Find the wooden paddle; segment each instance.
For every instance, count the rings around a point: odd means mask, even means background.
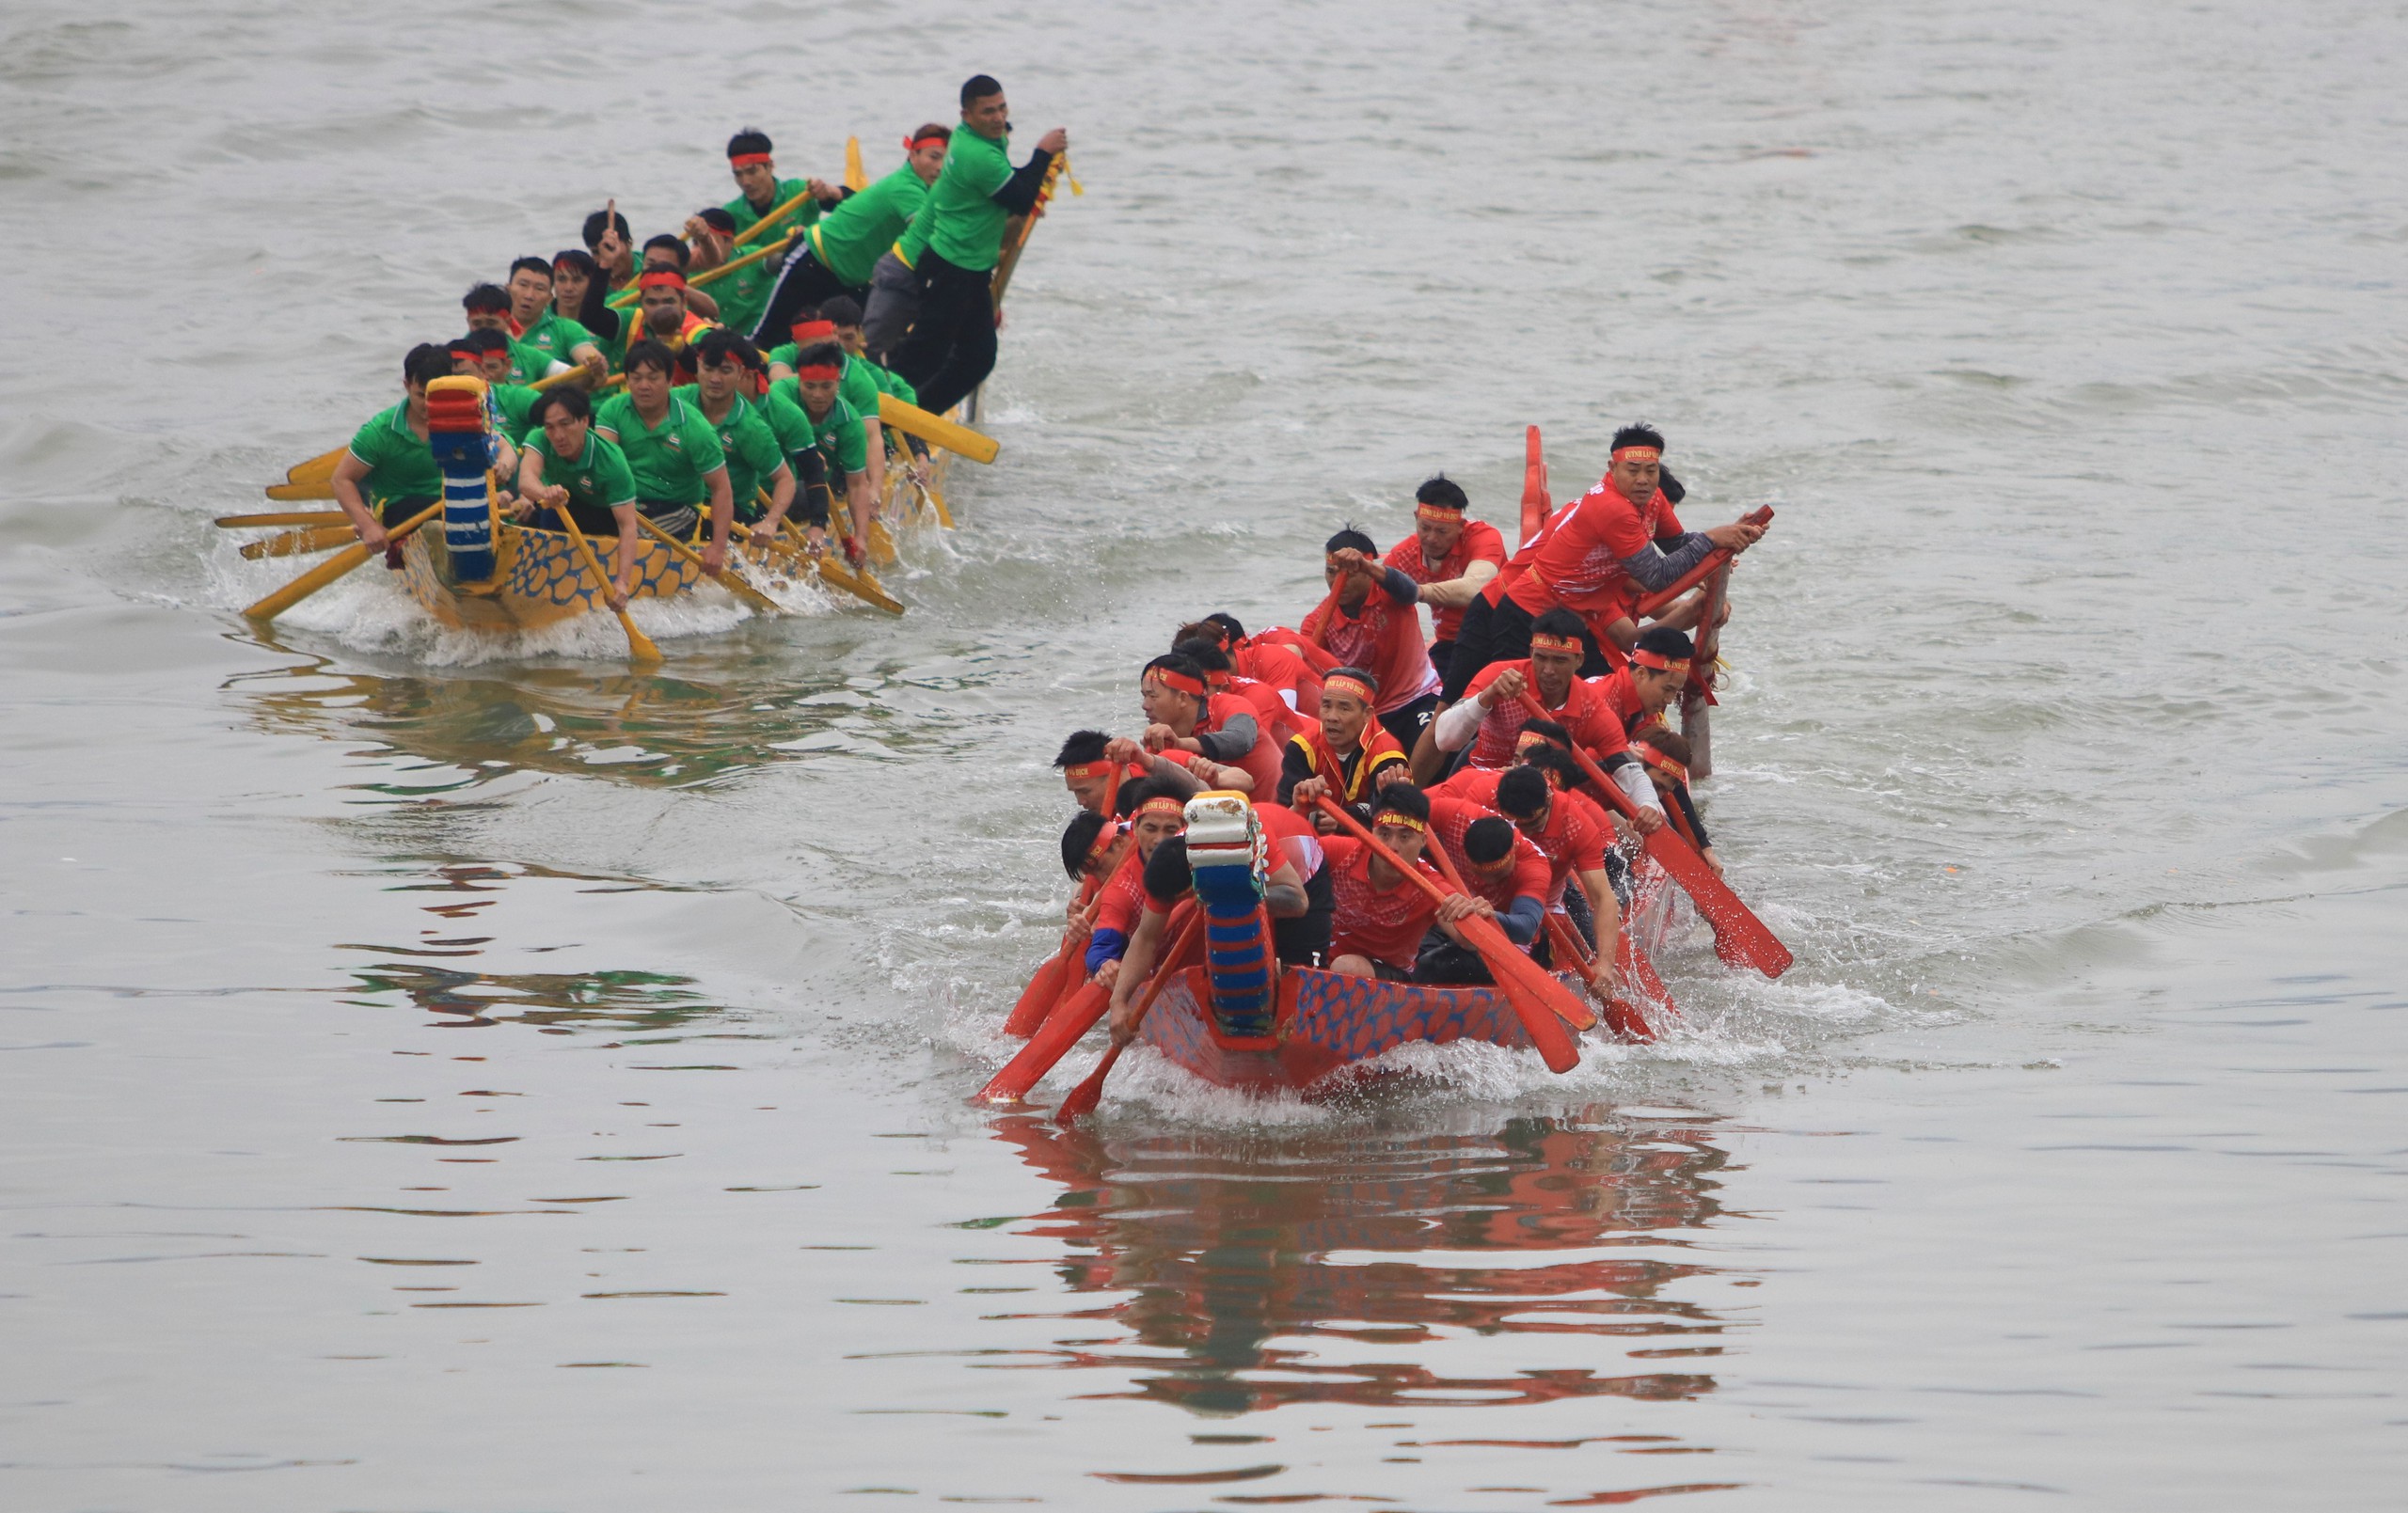
[[[1111,994],[1101,984],[1090,980],[1052,1014],[1018,1054],[992,1077],[972,1102],[1018,1103],[1109,1010]],[[1174,913],[1168,926],[1184,932],[1195,906],[1192,900],[1183,900]],[[1167,955],[1157,967],[1158,975],[1172,969]]]
[[[240,555],[246,559],[312,554],[332,549],[357,540],[356,530],[345,518],[341,523],[297,528],[274,536],[245,543],[240,549]]]
[[[1638,617],[1643,619],[1658,615],[1685,593],[1733,559],[1736,554],[1726,548],[1718,547],[1667,589],[1646,596],[1638,607]],[[1764,506],[1743,517],[1746,523],[1766,527],[1774,517],[1775,511],[1769,506]]]
[[[1751,967],[1769,978],[1777,978],[1793,963],[1792,954],[1714,872],[1669,822],[1641,839],[1647,853],[1686,890],[1715,933],[1717,955],[1728,965]],[[1601,796],[1626,819],[1636,819],[1640,809],[1576,744],[1568,749]],[[1519,696],[1533,717],[1550,717],[1528,690]]]
[[[932,447],[941,447],[981,464],[992,464],[1000,450],[1000,443],[971,428],[927,411],[889,393],[879,393],[878,418],[881,424],[918,437]]]
[[[844,187],[858,192],[867,187],[869,182],[863,164],[860,141],[857,135],[848,137],[846,149],[846,165],[843,182]]]
[[[1189,920],[1145,988],[1135,1011],[1140,1025],[1162,989],[1176,976],[1186,969],[1200,954],[1208,918],[1199,912]],[[1093,1071],[1066,1096],[1054,1114],[1056,1125],[1067,1129],[1079,1118],[1093,1112],[1099,1105],[1104,1082],[1126,1046],[1134,1038],[1133,1031],[1127,1039],[1116,1034]]]
[[[781,526],[793,539],[792,549],[826,582],[892,614],[901,615],[906,607],[890,595],[865,573],[857,575],[824,552],[815,553],[811,551],[807,535],[799,524],[787,517]]]
[[[1032,1034],[1062,996],[1066,980],[1070,972],[1072,936],[1067,928],[1056,951],[1040,965],[1026,985],[1004,1026],[1005,1033],[1022,1040]],[[1091,875],[1085,879],[1077,903],[1078,908],[1086,908],[1100,890],[1100,880]]]
[[[732,563],[712,580],[721,585],[758,613],[768,616],[784,612],[776,603],[745,582]],[[640,527],[689,564],[701,568],[702,559],[699,554],[640,512],[636,516]]]
[[[341,510],[328,511],[272,512],[221,516],[214,519],[214,525],[222,528],[242,528],[266,527],[312,527],[350,523],[349,514]]]
[[[1616,992],[1604,1000],[1608,1029],[1620,1038],[1640,1041],[1653,1041],[1657,1033],[1636,1004],[1628,1000],[1628,956],[1635,948],[1625,935],[1617,937],[1617,967],[1622,975]],[[1558,959],[1588,964],[1590,954],[1566,918],[1550,910],[1546,920]]]
[[[1061,154],[1050,165],[1030,213],[1022,218],[1011,244],[1004,248],[990,284],[990,293],[993,306],[1000,312],[1005,293],[1024,246],[1051,199],[1054,183],[1066,169],[1066,154]]]
[[[350,573],[375,554],[363,541],[293,579],[283,587],[245,608],[245,617],[262,623],[270,622],[292,607]],[[408,535],[441,512],[444,505],[438,500],[388,533],[388,551],[396,551]]]
[[[1520,509],[1520,545],[1527,546],[1552,512],[1540,428],[1534,424],[1527,427],[1525,478]]]
[[[1562,996],[1549,998],[1547,1005],[1576,1031],[1584,1031],[1595,1027],[1597,1017],[1567,990]],[[1455,890],[1468,895],[1472,893],[1445,846],[1434,839],[1424,849]],[[1523,962],[1545,975],[1545,969],[1541,968],[1525,954],[1517,952]]]
[[[1578,1063],[1578,1053],[1564,1027],[1585,1012],[1561,985],[1539,968],[1491,921],[1473,914],[1454,922],[1453,928],[1469,941],[1551,1071],[1563,1074]],[[1318,807],[1436,902],[1456,896],[1419,868],[1409,867],[1352,813],[1324,796],[1315,800]]]
[[[594,575],[606,603],[613,582],[604,572],[588,540],[575,520],[568,507],[564,505],[554,511],[572,541],[585,571]],[[613,610],[626,637],[631,661],[639,665],[658,664],[663,660],[656,645],[633,622],[627,608],[614,606]]]

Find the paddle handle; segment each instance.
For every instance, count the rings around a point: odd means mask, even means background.
[[[372,555],[370,547],[363,542],[346,549],[325,562],[300,575],[281,588],[244,609],[245,618],[264,623],[361,565]],[[388,550],[443,511],[439,500],[388,533]]]
[[[1389,847],[1354,815],[1323,795],[1314,800],[1316,806],[1370,847],[1374,854],[1404,875],[1434,901],[1442,903],[1454,894],[1452,890],[1443,887],[1422,868],[1408,865]]]
[[[1699,563],[1682,575],[1669,588],[1642,598],[1638,607],[1638,616],[1644,618],[1658,615],[1685,593],[1733,559],[1736,554],[1728,548],[1716,547]],[[1746,523],[1766,527],[1773,518],[1775,512],[1771,506],[1764,506],[1741,518]]]
[[[607,601],[615,585],[604,571],[590,543],[565,505],[557,512],[569,536],[584,571],[592,573]],[[657,663],[662,660],[656,644],[636,625],[625,607],[611,606],[626,638],[631,660],[641,663]]]
[[[724,569],[713,579],[730,590],[738,598],[762,614],[772,615],[782,612],[775,603],[744,582],[737,574]],[[685,561],[699,568],[703,565],[699,555],[639,512],[637,518],[639,527],[654,537]]]

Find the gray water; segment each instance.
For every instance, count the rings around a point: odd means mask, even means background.
[[[2403,764],[2400,7],[2140,6],[693,7],[533,1],[503,8],[130,7],[0,15],[0,202],[20,251],[0,377],[0,1505],[12,1509],[731,1509],[1001,1503],[1149,1510],[1344,1502],[1428,1510],[1607,1505],[1661,1494],[1725,1507],[2390,1508],[2408,1481]],[[1408,1058],[1403,1085],[1329,1106],[1237,1099],[1133,1054],[1086,1131],[963,1106],[1006,1048],[995,1027],[1056,918],[1059,733],[1136,719],[1132,672],[1177,621],[1213,607],[1291,623],[1318,597],[1319,541],[1350,517],[1385,544],[1408,530],[1411,485],[1443,466],[1510,529],[1526,423],[1545,429],[1559,497],[1595,477],[1613,424],[1663,424],[1697,524],[1772,502],[1777,527],[1739,574],[1709,812],[1736,883],[1799,958],[1779,984],[1727,974],[1687,930],[1662,962],[1687,1021],[1655,1048],[1595,1047],[1570,1079],[1481,1047]],[[453,331],[458,293],[614,196],[646,232],[727,193],[717,145],[748,120],[776,135],[782,169],[834,175],[856,131],[873,170],[976,69],[1006,80],[1023,137],[1067,123],[1083,184],[1031,241],[985,412],[1002,460],[955,475],[956,533],[908,536],[899,623],[813,601],[765,623],[721,600],[639,611],[669,662],[637,678],[608,623],[499,647],[436,633],[372,569],[260,634],[235,613],[293,566],[245,562],[209,523],[391,401],[404,348]]]

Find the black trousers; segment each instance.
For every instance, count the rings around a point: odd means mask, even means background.
[[[914,386],[921,408],[941,416],[976,388],[996,364],[997,341],[991,289],[992,270],[971,271],[958,268],[930,250],[924,253],[917,267],[924,290],[917,323],[893,352],[890,367]]]
[[[806,240],[799,244],[784,265],[764,314],[749,337],[765,352],[789,339],[790,328],[801,310],[815,309],[829,298],[844,293],[866,306],[867,288],[846,286],[817,260]]]
[[[1484,599],[1475,599],[1466,610],[1446,670],[1442,697],[1448,704],[1460,701],[1474,677],[1484,668],[1495,663],[1525,659],[1529,656],[1533,615],[1507,594],[1491,607]],[[1595,638],[1584,624],[1580,637],[1585,655],[1577,675],[1585,678],[1602,676],[1612,670],[1613,665],[1605,657]]]
[[[1438,708],[1439,695],[1434,693],[1425,695],[1378,717],[1381,724],[1408,753],[1413,749],[1422,731],[1434,717]]]
[[[1305,890],[1308,905],[1307,912],[1300,917],[1272,920],[1274,954],[1286,966],[1326,967],[1331,940],[1334,906],[1334,883],[1329,866],[1325,865],[1306,882]]]

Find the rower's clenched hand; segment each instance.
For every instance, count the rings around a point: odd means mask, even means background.
[[[1332,564],[1343,571],[1360,575],[1377,577],[1383,570],[1357,548],[1344,547],[1328,554]]]
[[[1483,709],[1493,709],[1498,703],[1517,699],[1527,686],[1527,680],[1520,669],[1507,668],[1486,687],[1475,697]]]
[[[1118,737],[1108,740],[1104,751],[1105,760],[1115,764],[1126,764],[1139,762],[1147,756],[1149,749],[1134,739],[1127,737]]]
[[[1316,806],[1316,802],[1329,793],[1329,782],[1325,778],[1314,777],[1299,780],[1292,789],[1291,804],[1299,810]]]
[[[825,201],[838,200],[843,197],[843,191],[840,186],[832,185],[816,176],[805,180],[806,188],[815,199]]]
[[[1095,972],[1094,981],[1108,991],[1115,987],[1121,973],[1122,962],[1120,958],[1113,958],[1103,963]]]
[[[1727,549],[1735,553],[1743,551],[1765,534],[1766,527],[1744,519],[1728,525],[1711,528],[1703,533],[1718,547]]]
[[[610,580],[605,591],[606,601],[614,611],[625,610],[629,603],[631,587],[623,575]]]
[[[1037,150],[1058,155],[1067,150],[1068,136],[1066,128],[1056,127],[1044,134],[1037,143]]]
[[[1649,807],[1638,809],[1629,821],[1632,827],[1641,837],[1653,835],[1666,824],[1665,815],[1660,809]]]
[[[1180,738],[1169,725],[1159,723],[1147,725],[1142,739],[1146,749],[1150,752],[1157,752],[1179,746]]]
[[[715,537],[703,547],[702,565],[705,573],[713,577],[719,577],[725,570],[728,548],[724,539]]]

